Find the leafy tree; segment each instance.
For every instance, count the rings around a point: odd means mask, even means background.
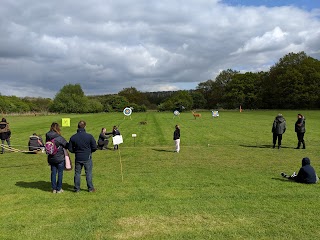
[[[88,108],[86,112],[91,113],[96,113],[103,112],[104,108],[102,104],[96,99],[89,99],[88,102]]]
[[[232,80],[228,82],[225,88],[225,94],[224,99],[225,103],[228,108],[238,108],[240,104],[245,108],[251,108],[249,109],[257,108],[258,99],[259,95],[259,82],[260,78],[258,73],[248,72],[244,74],[237,73],[239,74],[234,75]]]
[[[122,96],[126,98],[131,104],[134,103],[140,105],[150,105],[150,103],[147,98],[146,95],[139,91],[135,88],[133,87],[129,87],[131,88],[125,88],[118,93],[119,96]]]
[[[196,91],[200,92],[204,97],[206,101],[206,103],[205,107],[208,108],[215,108],[217,105],[221,100],[220,92],[218,88],[218,84],[212,80],[207,80],[207,81],[199,83],[196,89]]]
[[[49,110],[50,105],[52,104],[52,100],[49,98],[36,98],[26,97],[22,99],[22,100],[29,105],[30,109],[30,111],[37,112],[48,112]]]
[[[238,71],[230,70],[232,69],[228,69],[220,72],[220,74],[216,77],[214,81],[212,80],[207,80],[206,82],[198,84],[197,89],[198,90],[203,94],[207,102],[206,107],[209,109],[224,107],[224,103],[223,100],[225,93],[225,89],[228,83],[232,80],[233,76],[239,73]]]
[[[215,78],[215,82],[223,89],[231,80],[232,82],[233,77],[240,72],[231,69],[227,69],[220,72],[218,76]]]
[[[186,110],[190,109],[188,110],[192,109],[193,104],[193,100],[191,95],[188,91],[184,90],[182,91],[178,91],[173,94],[172,97],[171,97],[163,103],[159,105],[159,108],[158,108],[160,111],[169,110],[181,109],[182,105]]]
[[[115,111],[122,112],[125,107],[129,106],[129,103],[125,97],[114,94],[115,95],[105,95],[101,97],[100,96],[100,101],[103,107],[103,110],[106,112],[110,112]]]
[[[317,60],[307,56],[303,51],[298,53],[289,53],[279,60],[270,70],[268,75],[264,80],[263,85],[265,88],[263,95],[263,102],[265,102],[265,108],[283,108],[287,109],[300,108],[306,108],[319,107],[320,80],[319,76],[320,68],[320,62]]]
[[[193,106],[192,108],[198,109],[202,109],[206,107],[206,104],[207,102],[203,94],[199,91],[192,91],[191,94],[193,101]]]
[[[50,110],[54,112],[71,113],[83,113],[88,112],[88,98],[85,96],[80,84],[74,84],[76,85],[68,84],[63,87],[56,95],[50,108]]]

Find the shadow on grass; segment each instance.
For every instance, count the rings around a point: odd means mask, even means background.
[[[163,149],[152,149],[153,151],[164,152],[171,152],[171,153],[175,151]]]
[[[272,145],[238,145],[242,147],[253,148],[268,148],[272,149]],[[290,147],[285,147],[281,146],[281,148],[288,148]],[[277,145],[274,149],[278,149]]]
[[[5,166],[1,166],[0,169],[3,168],[18,168],[22,167],[31,166],[38,165],[36,164],[21,164],[23,165],[19,165]]]
[[[27,188],[39,189],[43,191],[51,191],[51,182],[43,181],[30,182],[18,181],[15,185],[20,187]],[[75,186],[65,183],[62,184],[62,189],[65,191],[72,191],[73,193],[74,187]]]
[[[295,183],[295,181],[291,180],[290,180],[286,178],[280,177],[282,178],[278,177],[280,178],[270,178],[273,180],[281,181]]]

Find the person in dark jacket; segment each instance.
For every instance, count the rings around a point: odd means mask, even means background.
[[[29,137],[28,148],[29,146],[29,151],[35,151],[35,152],[39,151],[44,150],[44,144],[42,139],[40,135],[39,137],[36,133],[33,133],[33,135]]]
[[[298,114],[297,116],[297,120],[295,124],[295,131],[297,135],[298,143],[296,149],[300,149],[302,142],[303,147],[301,148],[305,149],[306,148],[304,139],[304,135],[306,131],[305,126],[305,118],[302,114]]]
[[[9,149],[10,147],[10,143],[11,131],[9,125],[9,124],[5,118],[2,118],[1,122],[0,123],[0,137],[2,145],[2,149],[1,153],[2,155],[5,151],[4,146],[5,141],[7,142]]]
[[[179,153],[180,149],[180,128],[178,124],[177,126],[176,124],[175,129],[173,136],[173,140],[175,141],[175,152]]]
[[[272,129],[273,137],[273,147],[274,149],[278,139],[278,149],[282,148],[281,147],[282,141],[282,135],[285,133],[286,129],[286,121],[282,114],[278,114],[275,119],[273,123]]]
[[[70,139],[69,144],[69,151],[75,154],[75,166],[74,187],[74,191],[79,193],[80,189],[80,178],[82,169],[84,166],[86,177],[87,187],[89,192],[95,192],[96,190],[93,185],[92,178],[92,169],[93,165],[92,160],[92,153],[97,150],[97,145],[93,136],[85,132],[86,122],[81,120],[78,125],[77,133],[73,135]]]
[[[318,178],[316,173],[314,169],[311,165],[310,163],[311,163],[310,159],[307,157],[306,157],[302,159],[302,166],[296,176],[295,172],[290,176],[282,172],[281,175],[282,176],[289,179],[299,183],[304,183],[308,184],[317,183],[319,179]]]
[[[113,126],[113,128],[112,133],[113,137],[117,135],[120,135],[120,132],[116,126]],[[118,150],[119,147],[116,143],[114,146],[114,150]]]
[[[108,149],[108,145],[109,141],[108,139],[110,138],[110,134],[111,134],[113,133],[108,133],[106,132],[106,128],[102,128],[101,133],[99,135],[98,142],[97,140],[98,148],[98,149],[102,150],[104,149]]]
[[[63,192],[62,185],[63,176],[63,172],[65,165],[65,156],[64,149],[68,149],[68,142],[61,136],[61,132],[59,124],[55,122],[53,122],[50,128],[50,131],[46,133],[46,142],[51,140],[54,139],[55,144],[58,149],[57,153],[54,155],[48,155],[48,162],[51,167],[51,180],[52,192],[55,193],[61,193]],[[58,174],[58,178],[56,178],[57,176]]]

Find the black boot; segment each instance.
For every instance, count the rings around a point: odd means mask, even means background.
[[[299,140],[297,147],[294,149],[300,149],[301,143]]]
[[[303,149],[306,149],[305,142],[306,141],[302,141],[303,147]]]

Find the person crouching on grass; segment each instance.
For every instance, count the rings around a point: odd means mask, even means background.
[[[302,166],[299,171],[297,176],[295,172],[290,176],[282,172],[281,175],[282,176],[289,179],[299,183],[313,184],[318,182],[319,180],[319,179],[314,169],[310,164],[310,159],[307,157],[306,157],[302,159]]]
[[[177,126],[176,124],[175,129],[173,136],[173,140],[175,141],[175,152],[179,153],[180,149],[180,128],[178,124]]]

